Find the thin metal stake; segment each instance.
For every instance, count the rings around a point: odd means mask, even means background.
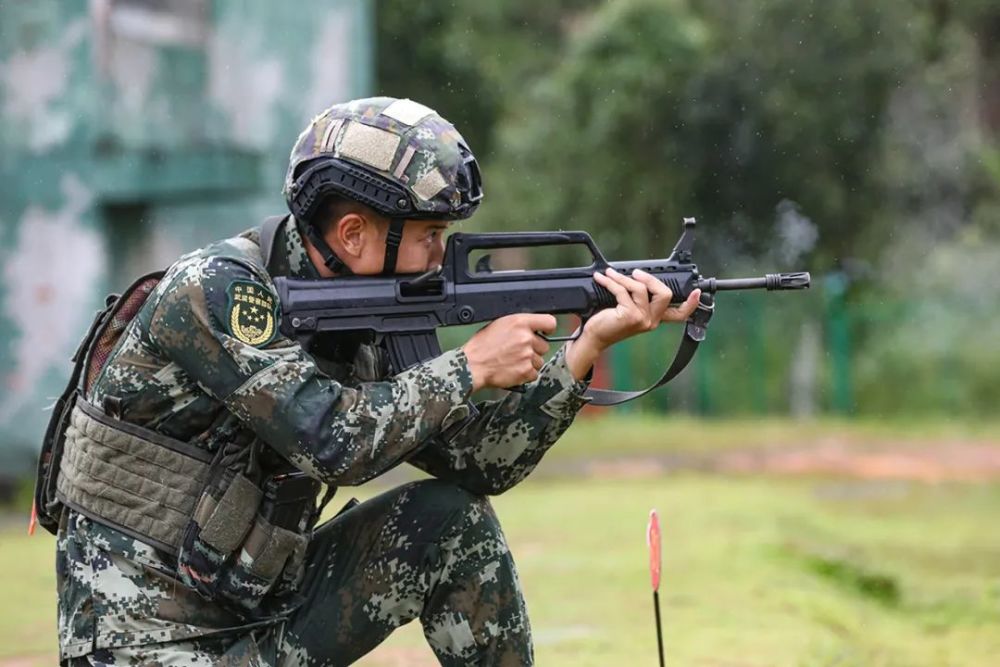
[[[664,658],[664,654],[661,623],[659,597],[658,592],[654,590],[653,594],[657,634],[657,639],[659,655],[659,663],[660,667],[665,667]]]

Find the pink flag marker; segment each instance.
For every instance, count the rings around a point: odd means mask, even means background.
[[[662,560],[661,553],[661,538],[659,522],[657,513],[654,508],[650,512],[646,535],[646,539],[649,550],[649,564],[652,588],[655,591],[659,591]]]
[[[654,610],[655,614],[660,667],[664,667],[664,656],[659,599],[658,592],[660,584],[661,570],[662,563],[660,526],[656,509],[651,509],[646,532],[646,539],[649,552],[649,567],[653,592]]]

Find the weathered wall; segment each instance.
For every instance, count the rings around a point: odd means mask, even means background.
[[[311,116],[331,103],[371,92],[371,0],[300,0],[294,4],[259,0],[171,0],[155,3],[138,0],[35,0],[27,2],[0,1],[0,382],[0,477],[28,470],[48,414],[42,410],[60,391],[68,373],[68,357],[106,292],[124,287],[136,274],[164,266],[180,253],[252,225],[284,208],[279,192],[286,158],[295,137]]]

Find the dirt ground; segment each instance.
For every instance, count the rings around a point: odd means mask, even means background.
[[[830,437],[809,444],[791,447],[725,451],[706,454],[675,454],[653,457],[635,457],[624,459],[598,459],[565,464],[566,470],[546,470],[547,474],[574,473],[604,478],[615,477],[648,477],[690,470],[725,474],[809,476],[826,476],[862,479],[906,480],[932,483],[949,481],[972,482],[1000,480],[1000,443],[988,441],[945,441],[930,445],[923,443],[881,441],[870,446],[859,446],[856,442]]]

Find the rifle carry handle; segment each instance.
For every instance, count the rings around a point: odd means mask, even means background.
[[[469,256],[473,250],[485,249],[572,245],[584,245],[590,253],[592,261],[590,269],[597,270],[608,268],[610,264],[593,240],[589,233],[580,231],[567,231],[565,232],[518,232],[477,234],[455,233],[450,236],[446,259],[455,267],[459,269],[456,273],[456,278],[461,282],[474,282],[478,280],[492,280],[469,272]]]

